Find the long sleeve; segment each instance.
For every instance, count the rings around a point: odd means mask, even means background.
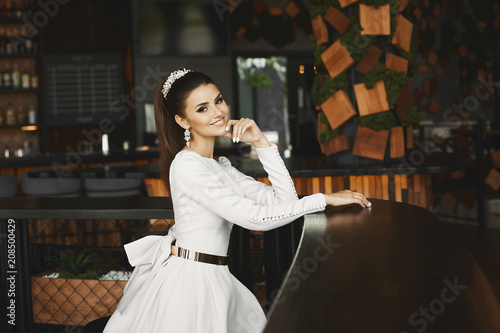
[[[259,159],[267,173],[272,186],[268,185],[256,180],[252,177],[246,175],[241,172],[231,165],[230,161],[224,157],[218,159],[228,170],[232,178],[236,180],[240,185],[246,197],[255,201],[260,204],[267,204],[284,202],[298,199],[295,187],[292,179],[280,155],[277,145],[273,144],[269,147],[263,148],[256,148]]]
[[[204,158],[196,153],[185,153],[171,169],[171,178],[181,192],[206,209],[233,223],[252,230],[270,230],[291,222],[305,214],[324,210],[326,204],[324,195],[320,193],[310,195],[298,200],[294,191],[295,198],[291,199],[290,184],[276,187],[276,197],[282,196],[284,201],[278,199],[271,203],[263,203],[262,200],[256,201],[237,193],[221,176],[208,167]],[[274,180],[278,183],[290,182],[286,173],[285,178],[276,176]],[[253,187],[259,192],[264,188]],[[286,192],[286,194],[277,194],[281,192]]]

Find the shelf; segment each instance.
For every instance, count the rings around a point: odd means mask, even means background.
[[[40,89],[39,88],[35,89],[31,89],[32,88],[28,89],[0,89],[0,94],[15,93],[39,93],[40,91]]]
[[[36,124],[34,125],[23,125],[5,126],[0,126],[0,130],[8,130],[19,129],[25,131],[35,131],[39,129],[40,127],[41,126]]]
[[[11,59],[18,58],[36,58],[40,57],[40,53],[30,54],[26,53],[28,54],[12,54],[8,55],[6,54],[2,54],[0,55],[0,59],[6,59],[13,58]]]

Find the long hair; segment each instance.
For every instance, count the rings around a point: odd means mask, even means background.
[[[167,95],[167,99],[164,98],[162,91],[164,82],[168,79],[169,74],[163,78],[156,90],[154,104],[156,128],[159,145],[159,170],[160,176],[170,194],[170,187],[169,174],[171,164],[175,156],[185,145],[184,134],[184,130],[175,120],[175,115],[185,118],[186,101],[192,91],[201,86],[209,84],[215,84],[213,80],[208,76],[200,72],[189,72],[182,77],[174,81]]]

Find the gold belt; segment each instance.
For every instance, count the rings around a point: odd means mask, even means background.
[[[194,251],[176,246],[173,243],[171,246],[171,251],[172,255],[182,258],[191,260],[218,265],[227,265],[228,260],[228,256],[220,256],[203,253]]]

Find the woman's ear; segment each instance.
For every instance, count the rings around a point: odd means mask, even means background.
[[[186,120],[178,115],[175,115],[175,120],[179,125],[180,126],[184,129],[188,129],[189,128],[189,124],[185,121]]]

